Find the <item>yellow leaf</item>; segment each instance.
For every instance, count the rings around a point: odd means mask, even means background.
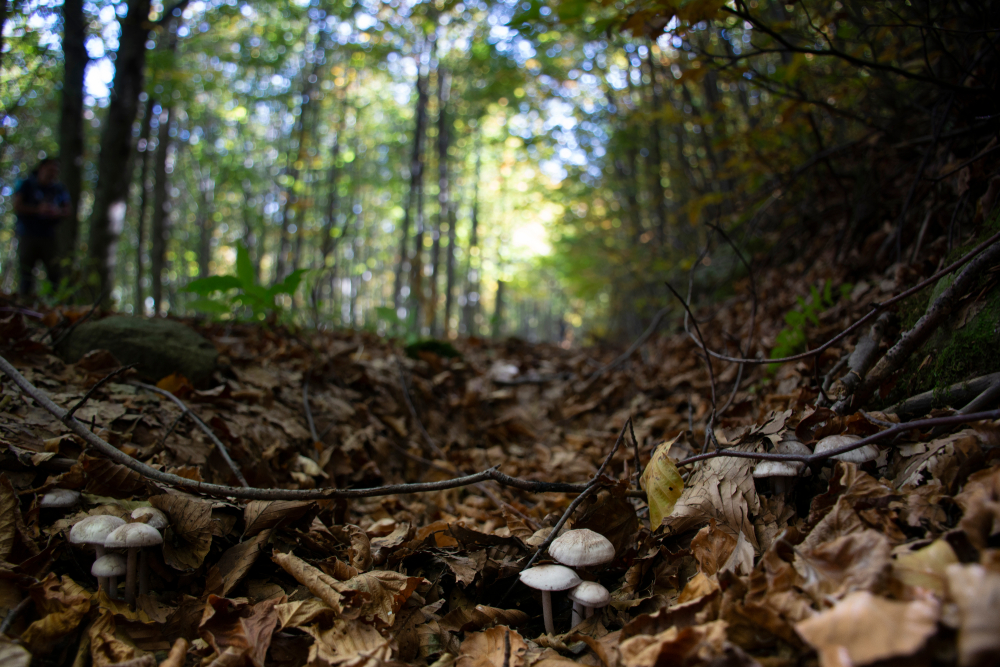
[[[684,483],[678,470],[667,454],[677,437],[657,449],[646,467],[641,479],[642,485],[647,494],[650,511],[650,525],[654,531],[661,525],[663,518],[670,515],[682,493],[684,488]]]

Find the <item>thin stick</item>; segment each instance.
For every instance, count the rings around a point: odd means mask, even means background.
[[[849,335],[865,323],[885,310],[892,305],[920,291],[928,286],[936,283],[940,278],[953,272],[980,254],[996,241],[1000,239],[1000,231],[981,243],[960,259],[909,289],[881,303],[874,304],[871,311],[825,343],[817,348],[792,356],[779,358],[761,359],[732,357],[709,350],[704,350],[712,357],[719,360],[757,365],[791,362],[811,357],[824,351]]]
[[[698,339],[698,343],[709,372],[711,394],[712,410],[706,423],[706,435],[702,449],[702,453],[706,453],[709,441],[715,442],[714,429],[714,422],[717,410],[716,393],[716,382],[711,358],[707,353],[707,347],[704,341],[697,319],[691,311],[689,306],[685,301],[669,283],[665,283],[667,287],[671,292],[682,304],[689,315],[694,326]]]
[[[635,436],[632,417],[630,416],[628,421],[629,429],[633,441],[634,451],[634,461],[635,469],[634,476],[636,485],[638,486],[637,482],[641,477],[642,471],[639,450],[639,445]]]
[[[580,493],[587,490],[589,485],[532,481],[511,477],[502,473],[495,467],[470,475],[439,482],[412,484],[389,485],[362,489],[341,489],[333,488],[296,490],[235,487],[196,481],[161,471],[135,459],[93,434],[76,417],[67,421],[66,426],[105,457],[138,473],[147,479],[191,492],[214,497],[225,497],[254,500],[311,500],[337,498],[379,497],[400,494],[429,492],[467,486],[490,479],[502,485],[533,492],[551,492]],[[0,355],[0,369],[41,406],[60,420],[66,411],[25,378],[4,358]],[[630,492],[629,496],[644,497],[642,493]]]
[[[663,307],[654,315],[653,319],[647,328],[632,344],[627,350],[611,362],[603,366],[590,375],[587,381],[586,387],[588,387],[597,379],[609,371],[615,368],[630,358],[652,335],[658,327],[663,317],[670,311],[670,307]]]
[[[186,404],[170,392],[149,384],[133,381],[131,384],[161,395],[168,398],[172,401],[185,412],[213,442],[226,462],[228,466],[243,487],[248,488],[250,487],[237,465],[230,456],[228,450],[222,442],[214,433],[194,412],[190,410]]]
[[[69,418],[91,398],[95,392],[112,379],[124,372],[136,366],[134,363],[119,368],[104,377],[88,390],[82,399],[68,410],[65,418]]]
[[[18,616],[28,605],[32,600],[31,596],[27,596],[21,601],[15,607],[11,608],[0,626],[0,635],[6,634]]]

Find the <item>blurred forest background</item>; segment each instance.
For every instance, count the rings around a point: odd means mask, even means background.
[[[837,261],[858,271],[918,261],[925,239],[946,238],[950,248],[974,224],[997,181],[980,158],[995,149],[1000,110],[996,88],[1000,9],[991,0],[819,0],[489,1],[263,0],[159,1],[0,0],[3,44],[0,53],[0,287],[10,293],[16,280],[12,196],[16,184],[45,156],[59,155],[75,213],[58,240],[75,272],[46,299],[105,300],[125,313],[264,318],[273,311],[311,326],[353,326],[437,336],[515,334],[530,340],[632,339],[670,302],[663,280],[686,283],[690,268],[700,262],[695,287],[703,292],[738,288],[747,272],[713,230],[720,227],[759,267],[806,255],[815,242],[835,246]]]

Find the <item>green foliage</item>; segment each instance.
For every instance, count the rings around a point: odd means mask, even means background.
[[[419,336],[416,330],[416,313],[411,310],[405,319],[400,318],[396,310],[392,307],[382,306],[375,309],[377,319],[386,325],[387,333],[391,336],[399,337],[403,338],[404,345],[409,346],[419,342]]]
[[[182,290],[196,294],[201,297],[187,304],[191,307],[206,313],[219,316],[234,316],[245,315],[250,319],[261,319],[270,314],[281,314],[281,307],[276,302],[276,297],[282,293],[293,297],[306,270],[301,269],[293,272],[280,282],[268,288],[257,282],[254,268],[247,251],[242,245],[237,245],[236,274],[216,276],[195,280],[186,285]]]
[[[835,299],[831,281],[825,280],[822,292],[812,285],[810,289],[810,298],[808,302],[801,297],[797,297],[798,308],[785,314],[786,327],[777,335],[774,346],[771,352],[771,358],[780,358],[790,356],[805,351],[807,342],[806,329],[808,325],[819,326],[818,314],[836,304],[836,300],[848,296],[853,288],[852,284],[846,283],[840,286],[839,291]],[[774,373],[779,364],[770,364],[767,371]]]

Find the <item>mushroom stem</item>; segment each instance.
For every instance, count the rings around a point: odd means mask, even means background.
[[[139,549],[136,547],[129,547],[127,553],[127,565],[126,582],[125,601],[130,607],[134,608],[136,599],[137,559]]]
[[[98,588],[103,590],[110,595],[108,587],[108,577],[98,577]],[[95,544],[95,560],[96,560],[104,556],[106,551],[102,544]]]
[[[107,579],[108,586],[107,591],[109,598],[113,600],[118,600],[118,576],[112,576]]]
[[[571,627],[576,627],[583,619],[583,606],[578,602],[574,601],[572,609]]]
[[[585,607],[586,612],[585,616],[589,619],[590,618],[594,615],[595,609],[596,608],[590,607]]]
[[[139,595],[147,595],[149,592],[150,577],[149,566],[149,553],[148,549],[143,549],[139,555]]]
[[[552,611],[551,592],[543,589],[542,594],[543,620],[546,632],[551,635],[555,634]]]

